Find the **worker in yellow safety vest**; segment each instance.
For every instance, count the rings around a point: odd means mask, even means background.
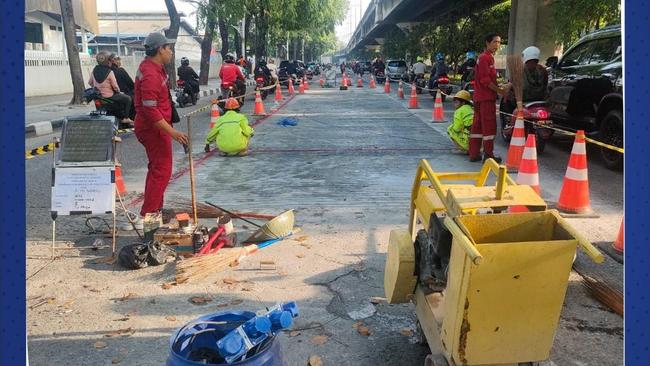
[[[221,156],[244,156],[248,154],[248,145],[250,138],[254,135],[254,130],[249,125],[248,120],[245,115],[239,113],[240,104],[235,98],[230,97],[226,100],[225,105],[226,113],[217,120],[214,127],[209,132],[205,141],[205,151],[210,152],[210,144],[216,141],[216,144]]]
[[[452,124],[448,127],[447,132],[456,148],[453,152],[456,153],[467,154],[469,147],[469,139],[470,131],[473,121],[474,112],[471,101],[471,97],[468,91],[464,90],[460,90],[454,97],[454,106],[455,110]]]

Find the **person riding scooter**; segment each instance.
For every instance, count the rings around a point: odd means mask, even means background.
[[[423,57],[419,56],[416,59],[416,64],[415,62],[412,66],[412,76],[411,80],[412,82],[419,78],[424,78],[425,70],[426,66],[423,62]]]
[[[270,70],[267,66],[266,60],[262,59],[257,63],[257,64],[254,71],[254,76],[257,80],[258,77],[263,77],[265,81],[265,85],[269,85],[272,79],[272,74]]]
[[[184,81],[187,89],[193,93],[199,93],[199,77],[197,73],[193,69],[190,65],[189,67],[190,62],[187,57],[181,57],[181,66],[177,70],[178,77]]]
[[[239,66],[235,65],[235,56],[229,52],[226,56],[219,72],[219,76],[221,80],[221,95],[222,99],[228,98],[231,86],[234,90],[235,96],[239,96],[245,94],[245,78]],[[243,102],[243,96],[242,98],[238,98]]]
[[[522,57],[524,64],[523,87],[523,104],[535,101],[545,101],[547,97],[548,75],[546,68],[539,64],[540,50],[534,46],[530,46],[522,51]],[[512,89],[502,105],[501,111],[512,114],[516,107],[516,101]]]

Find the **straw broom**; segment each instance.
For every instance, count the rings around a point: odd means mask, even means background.
[[[522,57],[518,54],[513,55],[508,55],[506,60],[507,64],[507,68],[510,76],[510,80],[517,104],[517,107],[520,111],[523,107],[523,87],[524,67]]]
[[[198,256],[187,259],[182,261],[177,264],[175,280],[178,285],[191,279],[196,280],[204,278],[214,273],[222,272],[231,267],[237,266],[242,259],[258,251],[258,250],[283,240],[289,236],[300,232],[300,228],[295,228],[292,233],[284,237],[275,239],[256,245],[250,245],[240,248],[227,248],[219,250],[217,253]]]

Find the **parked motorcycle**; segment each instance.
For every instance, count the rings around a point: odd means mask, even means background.
[[[533,101],[523,105],[523,112],[525,131],[526,136],[533,133],[536,137],[536,147],[538,153],[542,153],[545,149],[546,141],[550,139],[554,133],[554,130],[548,127],[553,127],[553,122],[549,119],[550,113],[547,102],[543,101]],[[500,113],[501,123],[501,135],[505,142],[510,142],[514,128],[515,121],[516,119],[504,113]],[[515,111],[510,100],[502,99],[500,105],[500,110],[514,115]]]
[[[447,74],[442,74],[436,79],[430,78],[428,82],[428,86],[430,95],[434,98],[436,98],[437,90],[438,88],[442,92],[441,97],[442,101],[444,102],[446,98],[446,95],[452,95],[452,86],[448,77]]]
[[[182,108],[189,104],[196,105],[199,97],[198,93],[192,92],[191,87],[185,83],[185,81],[181,79],[177,79],[177,87],[175,92],[176,96],[176,101],[181,109]]]

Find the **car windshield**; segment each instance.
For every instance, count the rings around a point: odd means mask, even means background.
[[[406,62],[404,61],[389,61],[388,64],[389,67],[406,67]]]

